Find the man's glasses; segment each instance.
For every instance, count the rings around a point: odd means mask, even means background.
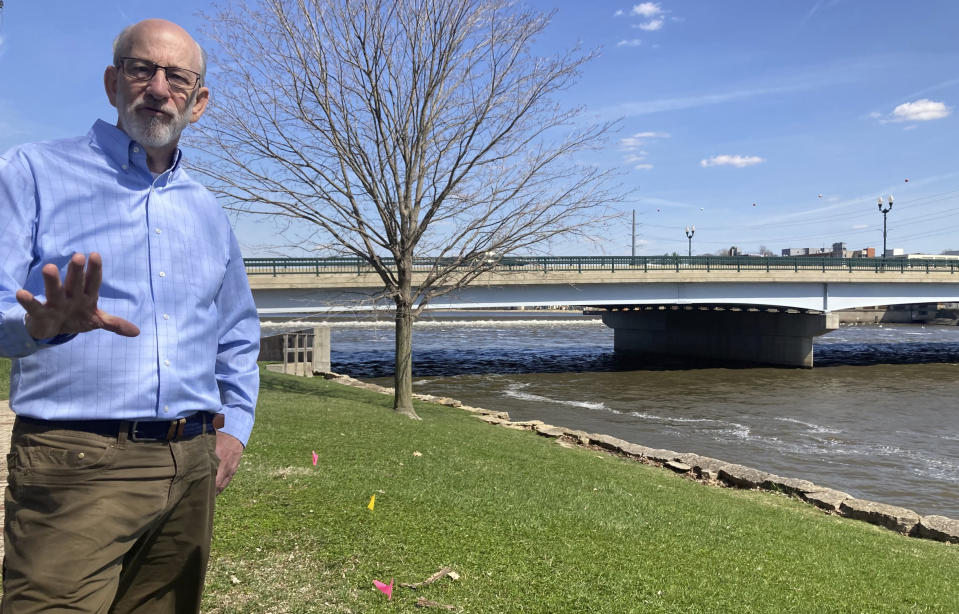
[[[181,92],[191,92],[199,82],[201,74],[183,68],[168,66],[162,66],[144,59],[129,57],[120,57],[118,66],[127,77],[134,81],[141,82],[151,81],[158,69],[163,69],[166,77],[167,82],[171,89]]]

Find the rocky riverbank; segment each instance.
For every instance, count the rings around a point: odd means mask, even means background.
[[[546,424],[538,420],[513,422],[507,413],[468,406],[455,399],[414,393],[415,399],[462,409],[490,424],[516,429],[531,430],[543,436],[554,438],[560,445],[589,447],[646,464],[657,465],[708,485],[752,489],[761,489],[796,497],[826,512],[884,527],[907,536],[959,544],[959,521],[940,515],[921,516],[910,509],[856,498],[847,493],[815,484],[807,480],[780,476],[752,468],[692,453],[681,453],[670,450],[651,448],[606,435],[592,433]],[[393,389],[360,381],[345,375],[328,373],[325,377],[340,383],[384,394],[393,394]]]

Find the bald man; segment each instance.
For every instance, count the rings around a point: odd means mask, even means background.
[[[209,551],[215,497],[231,481],[252,428],[258,387],[259,326],[240,251],[227,218],[210,193],[186,173],[178,143],[183,129],[201,117],[209,100],[204,52],[186,31],[169,21],[150,19],[124,29],[114,43],[114,56],[103,77],[106,93],[118,116],[115,126],[99,120],[85,137],[19,146],[0,156],[0,353],[13,359],[10,404],[16,416],[8,462],[2,614],[49,612],[173,613],[198,612]]]

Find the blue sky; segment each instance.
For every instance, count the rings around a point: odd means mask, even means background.
[[[882,217],[876,206],[877,196],[896,196],[888,217],[889,245],[914,253],[959,249],[959,166],[957,162],[959,86],[959,3],[952,0],[897,1],[879,0],[669,0],[642,2],[534,0],[532,7],[558,11],[536,51],[551,53],[577,45],[601,49],[601,56],[586,67],[578,84],[563,94],[565,104],[586,106],[588,118],[620,119],[619,129],[590,162],[617,169],[632,195],[621,207],[626,217],[598,244],[567,246],[561,254],[582,253],[629,255],[631,239],[629,212],[637,211],[637,254],[686,253],[685,226],[695,225],[694,255],[736,246],[749,253],[764,245],[777,253],[784,247],[827,247],[842,240],[851,249],[882,245]],[[22,142],[84,134],[96,118],[116,121],[102,89],[103,68],[110,62],[110,41],[123,26],[147,17],[167,17],[196,32],[204,2],[171,0],[160,3],[137,0],[5,0],[0,23],[0,151]],[[237,231],[247,255],[277,255],[270,226],[239,219]]]

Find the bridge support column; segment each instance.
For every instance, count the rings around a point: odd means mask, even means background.
[[[607,312],[603,313],[603,323],[614,329],[614,348],[617,353],[652,353],[809,368],[813,366],[812,338],[839,328],[837,314],[812,314],[802,313],[668,309]]]

